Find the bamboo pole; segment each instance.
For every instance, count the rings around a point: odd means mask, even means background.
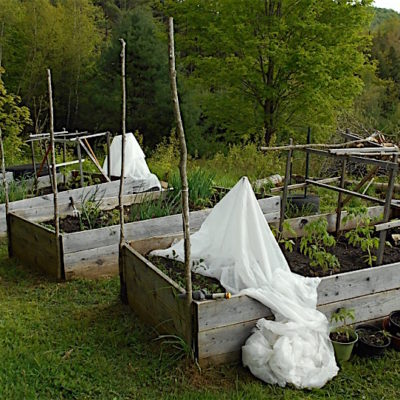
[[[191,262],[190,261],[190,237],[189,214],[189,193],[187,175],[187,150],[184,129],[180,109],[176,77],[175,55],[174,42],[174,27],[173,18],[169,17],[169,59],[170,79],[173,105],[180,145],[180,172],[182,187],[182,213],[183,221],[184,243],[185,263],[186,295],[187,305],[190,311],[192,300]]]
[[[3,180],[3,184],[5,195],[5,201],[6,215],[8,215],[9,211],[9,204],[8,187],[8,183],[6,179],[5,159],[3,142],[2,131],[1,126],[0,129],[0,142],[1,160],[1,164]]]
[[[57,252],[59,255],[59,224],[58,201],[57,185],[56,168],[56,162],[54,140],[54,120],[53,103],[52,92],[51,73],[50,69],[47,70],[48,80],[49,109],[50,135],[51,161],[52,166],[51,171],[49,169],[49,175],[52,174],[53,201],[54,203],[54,217],[57,248]]]
[[[349,141],[344,143],[332,144],[310,144],[288,145],[283,146],[265,147],[260,147],[260,150],[265,151],[291,150],[303,150],[309,148],[314,148],[333,149],[346,147],[350,145],[359,144],[372,141],[369,139],[359,139],[357,140]]]
[[[121,150],[121,172],[120,176],[119,199],[120,223],[120,231],[119,254],[119,264],[120,286],[120,293],[121,299],[125,304],[127,301],[127,296],[125,283],[123,274],[122,261],[122,247],[125,240],[124,233],[124,208],[123,201],[124,179],[125,150],[126,122],[126,73],[125,71],[126,43],[121,37],[120,41],[122,46],[121,55],[121,66],[122,88],[122,127]]]

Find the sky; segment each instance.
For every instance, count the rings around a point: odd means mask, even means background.
[[[400,0],[375,0],[374,3],[375,7],[392,9],[398,12],[400,12]]]

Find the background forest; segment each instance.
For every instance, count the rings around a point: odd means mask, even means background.
[[[349,128],[360,133],[377,129],[397,141],[400,137],[400,15],[393,11],[372,8],[371,1],[313,0],[226,0],[222,1],[204,0],[0,0],[0,125],[5,135],[8,160],[16,160],[24,150],[22,143],[28,132],[47,131],[48,116],[46,68],[52,68],[56,129],[118,132],[120,128],[121,101],[120,68],[120,36],[127,40],[127,55],[128,129],[142,134],[146,151],[151,151],[170,134],[174,127],[169,88],[166,18],[170,15],[175,17],[180,93],[189,150],[193,156],[211,157],[233,145],[248,143],[282,143],[293,137],[297,143],[304,141],[307,127],[312,127],[314,141],[329,141],[337,128]]]

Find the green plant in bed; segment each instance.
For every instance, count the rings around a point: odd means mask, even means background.
[[[310,259],[310,266],[315,267],[321,267],[323,271],[338,268],[340,265],[338,258],[334,255],[328,252],[325,248],[332,247],[336,244],[335,238],[327,232],[328,222],[322,218],[316,220],[308,223],[304,226],[305,234],[301,239],[300,246],[300,251]]]

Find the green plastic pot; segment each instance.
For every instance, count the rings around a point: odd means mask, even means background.
[[[354,346],[358,339],[358,337],[357,333],[354,333],[355,338],[353,341],[346,343],[338,342],[331,339],[334,348],[336,360],[339,364],[341,363],[349,360],[351,356]]]

